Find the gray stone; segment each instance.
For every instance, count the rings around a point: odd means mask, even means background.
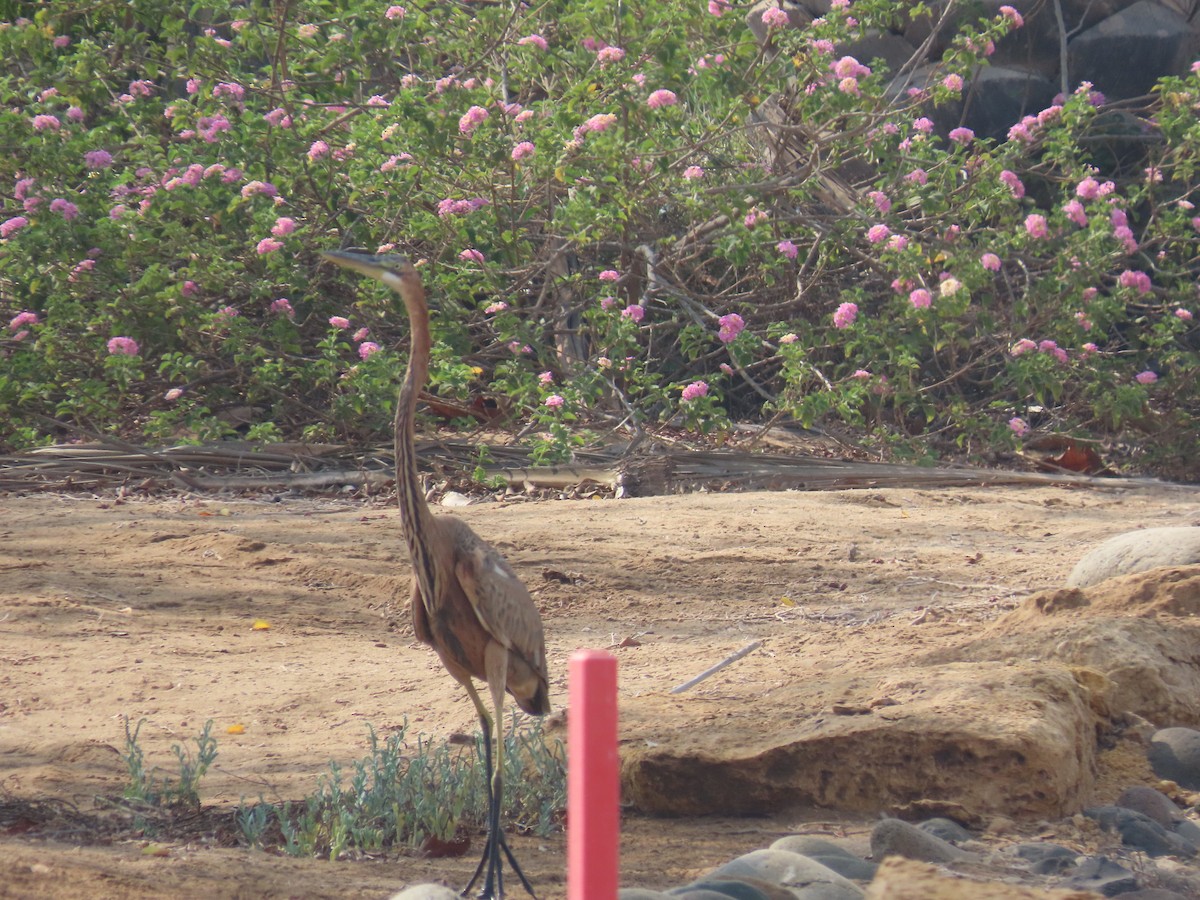
[[[825,866],[807,857],[787,851],[764,849],[750,852],[715,869],[705,877],[705,881],[728,879],[758,879],[795,890],[820,885],[831,885],[847,889],[852,892],[844,895],[862,897],[862,891],[852,882]]]
[[[1200,848],[1200,825],[1186,818],[1181,818],[1170,825],[1170,830],[1184,839],[1196,847]]]
[[[1142,888],[1137,890],[1120,895],[1123,900],[1190,900],[1187,897],[1174,891],[1158,888]]]
[[[1176,72],[1193,57],[1196,46],[1196,35],[1187,20],[1177,12],[1160,3],[1144,0],[1107,18],[1075,37],[1068,46],[1068,66],[1073,84],[1088,80],[1111,99],[1124,99],[1148,93],[1158,78]]]
[[[1055,875],[1075,867],[1078,854],[1069,848],[1051,843],[1022,843],[1016,847],[1017,856],[1030,862],[1030,872],[1041,875]]]
[[[959,843],[972,840],[972,835],[958,823],[946,818],[938,817],[919,823],[917,827],[926,832],[950,843]]]
[[[1181,813],[1172,801],[1164,794],[1147,786],[1139,785],[1127,789],[1117,798],[1116,806],[1140,812],[1166,828],[1171,828],[1175,821],[1181,818]]]
[[[738,891],[718,891],[704,886],[681,889],[677,892],[673,890],[668,896],[682,900],[732,900],[768,900],[767,895],[749,885],[740,885],[746,890]],[[733,882],[726,882],[727,885],[733,885]]]
[[[802,888],[791,890],[797,900],[862,900],[865,891],[855,885],[847,886],[828,884],[813,884]]]
[[[960,849],[941,839],[899,819],[890,818],[880,821],[874,828],[870,837],[872,857],[878,862],[891,854],[909,859],[940,863],[946,863],[973,859],[974,855]]]
[[[1124,845],[1144,852],[1152,857],[1175,855],[1190,858],[1196,854],[1197,848],[1142,813],[1116,806],[1085,808],[1084,815],[1097,821],[1105,828],[1118,833]]]
[[[816,861],[849,879],[860,881],[870,881],[874,876],[878,868],[877,864],[863,859],[836,843],[818,837],[806,835],[791,835],[777,840],[771,845],[771,849],[784,850],[800,854]]]
[[[443,885],[428,883],[409,887],[402,891],[391,896],[390,900],[460,900],[460,895],[455,891]]]
[[[758,880],[724,879],[705,879],[686,886],[672,889],[667,892],[670,896],[684,898],[688,900],[703,900],[697,894],[710,894],[722,900],[792,900],[792,895],[787,889]]]
[[[1076,872],[1063,882],[1063,886],[1096,892],[1108,897],[1124,894],[1138,888],[1136,876],[1131,872],[1113,861],[1100,857],[1092,857],[1083,861]]]
[[[956,103],[947,107],[948,119],[939,108],[933,117],[940,126],[953,120],[952,128],[963,113],[963,123],[981,137],[1005,140],[1010,127],[1026,115],[1034,115],[1050,105],[1058,90],[1056,83],[1047,76],[1016,67],[994,65],[983,68],[973,76],[965,93],[966,103]]]
[[[652,890],[634,887],[636,888],[621,888],[618,892],[618,900],[668,900],[673,896],[670,894]]]
[[[1112,577],[1137,573],[1160,567],[1200,564],[1200,527],[1178,526],[1138,530],[1118,535],[1104,542],[1086,554],[1076,565],[1067,579],[1067,587],[1086,587]]]
[[[1200,790],[1200,732],[1189,728],[1173,727],[1159,730],[1152,736],[1148,756],[1155,774],[1161,778],[1173,781],[1188,790]]]

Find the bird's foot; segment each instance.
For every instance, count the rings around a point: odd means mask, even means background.
[[[483,887],[476,896],[480,900],[503,900],[504,893],[503,880],[503,858],[507,858],[510,867],[517,876],[523,888],[533,900],[537,900],[536,895],[509,847],[503,831],[497,828],[490,831],[479,863],[473,876],[462,892],[462,896],[468,896],[472,888],[487,868]]]

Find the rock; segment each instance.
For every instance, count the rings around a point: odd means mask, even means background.
[[[1125,99],[1149,93],[1156,79],[1175,72],[1193,58],[1196,48],[1196,36],[1188,21],[1179,13],[1160,3],[1144,0],[1118,12],[1073,38],[1068,46],[1067,66],[1074,84],[1084,81],[1091,82],[1111,99]]]
[[[1200,565],[1159,569],[1111,579],[1086,588],[1067,588],[1036,593],[985,628],[979,637],[961,646],[931,652],[920,661],[931,665],[957,660],[1006,660],[1035,658],[1069,665],[1076,676],[1090,685],[1098,714],[1107,718],[1113,713],[1134,713],[1153,722],[1200,723],[1200,662],[1194,649],[1200,644]]]
[[[1166,890],[1161,888],[1144,888],[1129,892],[1121,895],[1122,900],[1189,900],[1183,895],[1170,890]]]
[[[1175,855],[1189,858],[1197,854],[1197,848],[1142,813],[1116,806],[1085,808],[1084,815],[1097,821],[1106,829],[1119,833],[1124,845],[1144,852],[1152,857]]]
[[[1170,830],[1194,846],[1200,849],[1200,826],[1188,819],[1181,818],[1170,825]]]
[[[705,881],[744,879],[758,879],[794,890],[820,885],[830,885],[846,889],[841,894],[847,898],[862,897],[861,889],[839,874],[807,857],[786,851],[764,849],[745,854],[714,870],[705,877]],[[830,900],[838,894],[830,893]]]
[[[428,883],[409,887],[402,891],[391,896],[390,900],[460,900],[460,895],[455,891],[443,885]],[[643,900],[643,898],[635,898],[635,900]]]
[[[1126,789],[1119,797],[1116,806],[1140,812],[1166,828],[1171,828],[1177,819],[1181,819],[1181,813],[1172,801],[1164,794],[1147,786],[1139,785]]]
[[[1066,587],[1086,587],[1112,577],[1132,574],[1163,566],[1183,566],[1200,564],[1200,528],[1187,526],[1144,529],[1125,533],[1111,538],[1086,554],[1076,565],[1067,579]]]
[[[1090,857],[1081,862],[1077,870],[1064,883],[1070,887],[1098,892],[1107,898],[1135,890],[1138,886],[1136,876],[1131,872],[1113,861],[1100,857]]]
[[[804,835],[791,835],[777,840],[771,845],[771,849],[787,850],[807,857],[816,861],[849,879],[860,881],[868,881],[873,878],[878,868],[877,864],[861,858],[833,842],[812,836]]]
[[[950,843],[959,843],[972,840],[972,834],[953,820],[939,817],[920,822],[917,827],[926,832]]]
[[[1174,727],[1159,730],[1152,736],[1148,756],[1155,774],[1161,778],[1173,781],[1187,790],[1200,790],[1200,731],[1188,728]]]
[[[669,896],[697,900],[704,900],[699,894],[712,895],[712,900],[730,900],[794,900],[795,894],[786,888],[756,879],[705,879],[687,886],[668,891]]]
[[[1030,862],[1030,871],[1036,874],[1044,875],[1057,874],[1075,867],[1078,854],[1069,848],[1051,843],[1022,843],[1017,846],[1016,851],[1019,858],[1024,859]]]
[[[618,892],[618,900],[668,900],[673,896],[667,893],[640,888],[621,888]]]
[[[971,662],[931,666],[911,666],[871,674],[870,678],[846,676],[823,683],[822,692],[864,705],[870,696],[887,695],[899,701],[881,713],[861,716],[795,715],[795,708],[804,708],[805,686],[774,692],[768,702],[744,707],[729,727],[660,727],[667,709],[678,718],[678,699],[646,694],[622,722],[622,796],[636,808],[655,815],[762,815],[804,805],[873,813],[924,797],[951,799],[979,815],[1055,817],[1078,809],[1092,788],[1096,756],[1095,732],[1100,720],[1094,707],[1093,687],[1060,666]]]
[[[1095,896],[1092,892],[1073,890],[1045,890],[995,882],[987,883],[942,875],[930,864],[893,857],[883,861],[876,877],[866,890],[865,900],[1062,900],[1094,900]]]
[[[944,863],[974,859],[974,855],[955,847],[946,841],[917,827],[898,819],[884,819],[875,826],[871,834],[871,854],[878,862],[891,855],[922,861]]]

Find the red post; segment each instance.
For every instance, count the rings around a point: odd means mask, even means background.
[[[617,748],[617,660],[608,651],[576,650],[569,659],[568,764],[568,817],[567,821],[568,863],[568,900],[616,900],[619,881],[619,760]]]

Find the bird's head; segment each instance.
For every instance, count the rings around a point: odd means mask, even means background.
[[[398,254],[372,254],[364,251],[344,250],[320,251],[322,258],[339,266],[352,270],[380,281],[402,295],[418,291],[423,295],[418,274],[412,264],[405,256]]]

